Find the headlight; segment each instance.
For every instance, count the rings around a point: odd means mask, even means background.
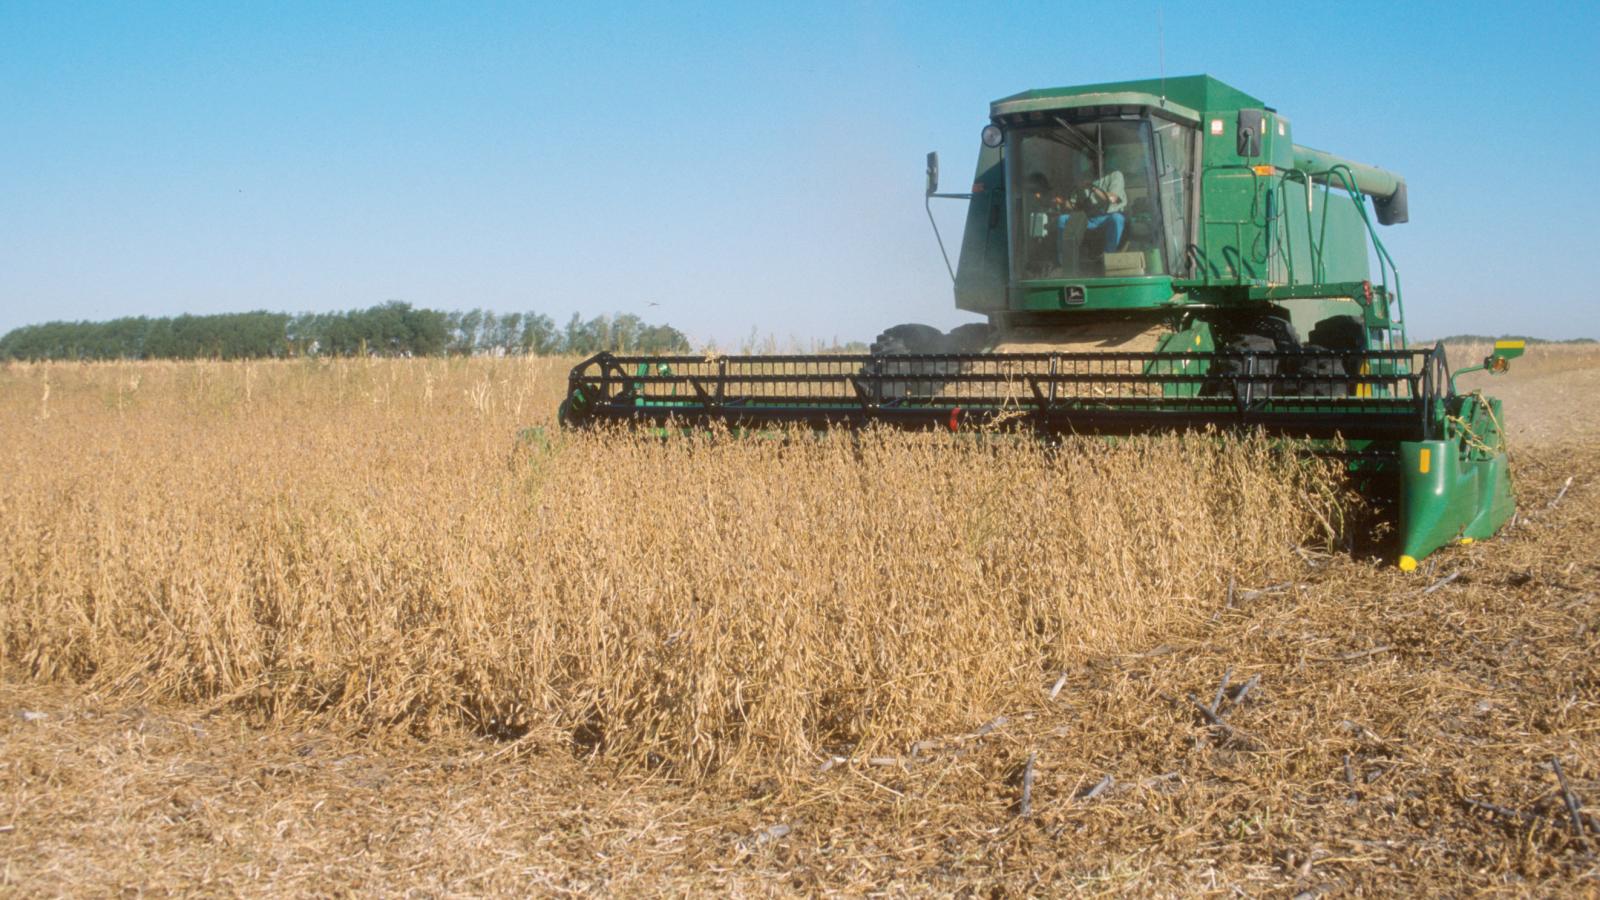
[[[997,148],[1002,144],[1004,137],[1002,129],[998,126],[993,124],[989,124],[982,129],[981,138],[983,145],[990,148]]]

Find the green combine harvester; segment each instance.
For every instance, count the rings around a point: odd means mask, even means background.
[[[1121,435],[1200,428],[1257,429],[1339,454],[1370,492],[1397,501],[1399,565],[1405,569],[1444,544],[1492,536],[1514,511],[1498,399],[1457,392],[1442,347],[1411,349],[1406,339],[1398,273],[1376,229],[1408,221],[1406,183],[1398,175],[1295,144],[1290,120],[1257,99],[1206,75],[1028,91],[993,102],[970,193],[938,194],[938,155],[928,154],[927,197],[969,201],[964,236],[953,275],[956,306],[986,318],[946,333],[926,325],[904,324],[883,332],[866,355],[638,356],[599,353],[573,368],[560,419],[571,426],[620,421],[689,429],[719,422],[735,429],[760,429],[794,422],[822,428],[880,424],[956,431],[1029,428],[1048,434]],[[1480,368],[1500,373],[1522,350],[1521,342],[1501,342]]]

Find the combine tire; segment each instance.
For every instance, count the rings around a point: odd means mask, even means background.
[[[1233,378],[1248,373],[1245,361],[1225,358],[1216,361],[1210,371],[1218,380],[1207,381],[1202,390],[1204,396],[1231,396],[1235,390]],[[1278,346],[1272,338],[1261,334],[1247,334],[1234,337],[1219,349],[1231,353],[1261,353],[1277,351]],[[1277,360],[1270,359],[1257,359],[1255,373],[1261,375],[1274,375],[1277,370]],[[1271,396],[1271,385],[1255,383],[1249,386],[1250,393],[1257,398]]]
[[[945,337],[945,344],[949,349],[945,352],[960,353],[975,353],[984,351],[988,348],[994,333],[993,329],[986,323],[970,323],[953,328]]]
[[[928,360],[898,361],[891,357],[916,354],[939,354],[976,352],[984,348],[991,332],[987,323],[975,323],[958,327],[947,334],[932,326],[910,323],[895,326],[883,332],[871,345],[871,353],[879,358],[865,370],[866,374],[905,376],[905,380],[884,381],[880,383],[879,401],[910,398],[930,398],[936,396],[944,385],[941,376],[959,374],[960,363]]]
[[[939,329],[923,324],[910,323],[895,326],[886,330],[877,337],[870,346],[870,352],[874,355],[894,355],[942,352],[945,336]]]
[[[1222,351],[1234,353],[1299,353],[1302,349],[1296,332],[1289,320],[1273,315],[1266,315],[1234,323],[1222,332],[1229,336],[1219,347]],[[1244,361],[1220,359],[1211,371],[1219,380],[1206,382],[1201,393],[1207,396],[1230,396],[1235,391],[1233,377],[1245,374]],[[1248,386],[1251,397],[1259,399],[1276,396],[1298,396],[1301,387],[1298,383],[1270,382],[1255,382]],[[1257,358],[1254,372],[1258,375],[1277,375],[1280,371],[1287,374],[1299,371],[1298,361],[1270,358]]]
[[[1348,366],[1342,359],[1329,355],[1334,351],[1309,343],[1302,348],[1307,357],[1299,361],[1297,372],[1306,379],[1297,386],[1298,396],[1317,397],[1343,397],[1349,395],[1349,385],[1343,381]]]
[[[1314,343],[1300,344],[1291,325],[1274,316],[1256,322],[1257,332],[1237,335],[1223,346],[1224,350],[1236,353],[1266,353],[1270,352],[1299,354],[1299,358],[1257,358],[1255,372],[1260,375],[1300,376],[1300,380],[1286,379],[1268,383],[1254,383],[1250,390],[1253,397],[1343,397],[1349,394],[1349,385],[1343,381],[1350,363],[1333,355],[1336,351]],[[1226,360],[1212,370],[1224,380],[1207,384],[1206,393],[1213,395],[1232,394],[1231,378],[1244,372],[1241,361]]]
[[[986,349],[994,332],[987,323],[971,323],[959,326],[946,333],[927,325],[911,323],[894,326],[881,333],[871,345],[870,352],[875,355],[888,355],[938,353],[975,353]]]
[[[1341,315],[1330,317],[1319,322],[1313,328],[1308,336],[1307,343],[1336,352],[1345,353],[1360,353],[1366,349],[1366,330],[1361,318],[1351,315]]]
[[[1323,351],[1341,355],[1338,363],[1326,366],[1332,377],[1361,375],[1362,371],[1364,350],[1368,349],[1366,328],[1361,317],[1351,315],[1332,316],[1318,323],[1312,330],[1308,338],[1308,350],[1314,348],[1327,348]],[[1328,396],[1349,396],[1354,386],[1341,382],[1332,386],[1332,391]]]

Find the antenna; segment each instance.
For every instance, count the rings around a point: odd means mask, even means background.
[[[1165,107],[1165,77],[1164,54],[1164,9],[1158,4],[1158,65],[1161,82],[1161,105]]]

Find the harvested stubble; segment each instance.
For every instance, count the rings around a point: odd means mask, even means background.
[[[763,440],[549,432],[517,445],[517,428],[551,411],[561,385],[556,361],[481,360],[179,365],[10,366],[0,380],[0,605],[6,675],[85,682],[116,694],[228,706],[272,723],[313,715],[365,729],[399,726],[423,734],[462,727],[698,777],[716,770],[792,773],[834,753],[871,753],[992,717],[1045,674],[1209,615],[1229,576],[1265,580],[1292,563],[1292,547],[1328,519],[1328,474],[1262,442],[1205,437],[1065,442],[881,433]]]

